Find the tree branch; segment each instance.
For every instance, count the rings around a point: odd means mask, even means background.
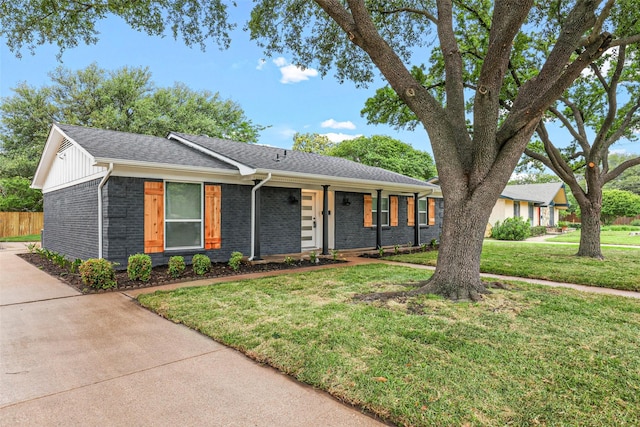
[[[615,168],[611,171],[603,175],[603,183],[606,183],[618,177],[619,175],[630,167],[640,165],[640,156],[635,158],[627,160],[622,163]]]
[[[606,137],[610,130],[615,120],[617,112],[617,88],[624,66],[626,55],[626,46],[620,46],[618,50],[618,56],[616,68],[611,78],[611,82],[606,86],[606,90],[608,102],[608,110],[605,119],[598,132],[593,144],[593,150],[595,150],[596,154],[600,154],[603,150],[607,150],[606,141]]]
[[[438,25],[438,19],[433,15],[425,10],[407,7],[398,8],[389,10],[385,10],[379,9],[379,13],[386,15],[389,15],[399,13],[408,13],[417,14],[423,16],[436,25]]]
[[[558,118],[571,134],[575,140],[579,143],[582,149],[586,152],[590,151],[590,147],[583,127],[577,131],[567,117],[563,113],[553,106],[550,106],[548,110],[555,116]],[[579,109],[572,103],[569,100],[565,99],[561,102],[570,107],[572,110],[573,115],[576,122],[581,121],[581,117],[582,115]]]

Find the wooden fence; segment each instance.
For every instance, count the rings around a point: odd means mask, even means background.
[[[43,212],[0,212],[0,238],[4,237],[23,236],[34,234],[40,234],[43,227]]]
[[[636,220],[640,220],[640,215],[634,217],[620,217],[616,219],[613,223],[613,225],[629,225],[632,221]],[[571,223],[581,223],[581,218],[573,213],[570,214],[565,216],[564,215],[562,220]]]

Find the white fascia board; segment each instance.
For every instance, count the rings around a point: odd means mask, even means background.
[[[54,123],[53,123],[49,132],[45,146],[32,181],[31,188],[42,189],[60,144],[65,138],[67,139],[82,152],[92,160],[93,156],[66,134]]]
[[[323,184],[374,191],[381,188],[386,191],[393,192],[422,193],[432,191],[434,195],[440,195],[439,187],[431,185],[420,185],[402,184],[389,182],[335,177],[323,175],[308,174],[304,174],[296,172],[291,172],[271,170],[259,170],[258,173],[272,173],[273,177],[272,182],[277,182],[279,178],[283,178],[290,182],[297,182],[301,184],[318,185]]]
[[[201,152],[226,163],[234,166],[238,168],[240,175],[244,176],[248,175],[252,175],[256,173],[256,169],[250,167],[218,153],[208,149],[198,144],[192,142],[186,139],[176,135],[170,132],[166,139],[172,139],[177,141],[191,148]]]
[[[240,176],[237,171],[223,171],[199,168],[167,168],[165,164],[157,167],[141,167],[138,165],[130,165],[116,164],[113,172],[111,176],[124,177],[154,179],[165,179],[191,181],[212,182],[245,185],[253,185],[252,181]]]
[[[167,170],[190,171],[212,174],[217,174],[234,176],[238,176],[238,170],[219,169],[197,166],[182,165],[162,163],[138,161],[133,160],[113,159],[100,157],[96,157],[94,165],[97,166],[107,166],[111,163],[120,166],[135,167],[143,169],[160,169]]]

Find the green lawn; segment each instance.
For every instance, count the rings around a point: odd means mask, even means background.
[[[640,235],[634,236],[629,235],[631,231],[605,230],[600,232],[601,244],[631,245],[640,246]],[[549,237],[548,241],[557,242],[564,242],[579,243],[580,239],[580,230],[578,230],[553,237]],[[640,232],[640,227],[635,231]]]
[[[495,241],[486,240],[484,245],[481,260],[481,271],[487,273],[501,274],[529,278],[552,280],[594,286],[636,291],[640,291],[640,248],[617,248],[603,247],[604,261],[573,256],[577,251],[577,245],[533,244],[535,243]],[[437,251],[394,256],[387,259],[419,264],[436,265]]]
[[[182,323],[304,382],[375,413],[396,424],[419,426],[483,425],[640,425],[640,353],[637,346],[640,333],[640,301],[523,284],[512,285],[511,290],[494,290],[479,303],[455,303],[432,296],[421,296],[399,301],[370,304],[352,302],[353,294],[405,289],[397,284],[424,279],[430,272],[409,268],[378,264],[342,268],[149,294],[137,297],[140,303],[172,321]]]
[[[32,234],[34,235],[14,236],[8,237],[4,237],[0,238],[0,242],[39,242],[41,238],[41,234]]]

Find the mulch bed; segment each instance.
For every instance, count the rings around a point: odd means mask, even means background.
[[[153,267],[150,280],[146,282],[129,279],[126,270],[116,270],[117,287],[109,290],[98,290],[89,288],[82,283],[80,276],[60,267],[49,260],[35,253],[26,253],[19,256],[48,274],[64,282],[83,293],[97,293],[151,287],[196,280],[240,275],[244,274],[296,269],[310,266],[342,263],[346,261],[323,258],[318,258],[318,263],[312,263],[308,260],[298,260],[290,264],[273,262],[261,264],[242,263],[238,271],[235,271],[225,263],[212,263],[211,269],[207,274],[199,276],[195,274],[191,266],[187,266],[185,270],[178,279],[169,276],[167,266],[159,266]]]

